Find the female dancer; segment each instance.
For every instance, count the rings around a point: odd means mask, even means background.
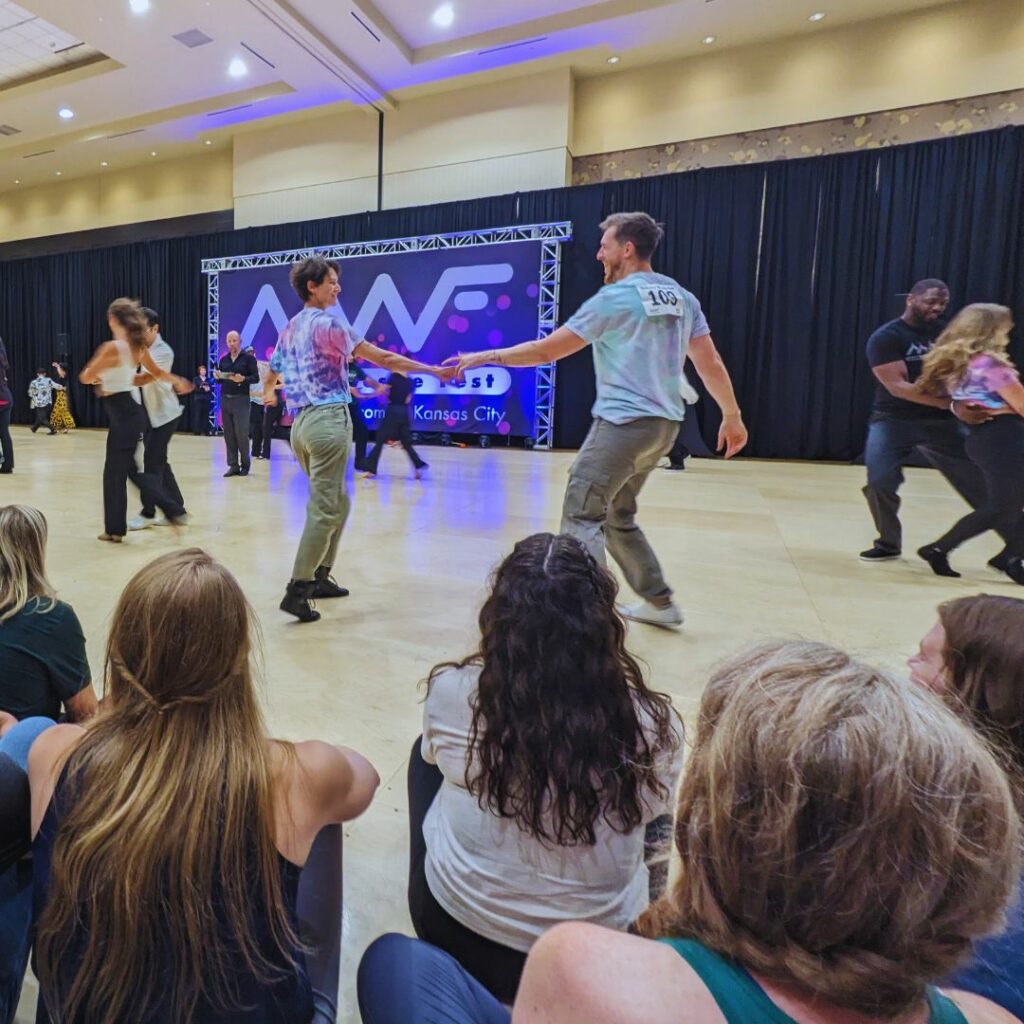
[[[52,376],[56,384],[60,385],[60,389],[56,393],[50,420],[50,426],[52,431],[65,434],[77,427],[70,411],[68,397],[68,386],[69,382],[67,366],[58,361],[52,361],[53,372]]]
[[[10,425],[13,408],[13,398],[8,381],[10,370],[5,345],[0,337],[0,473],[9,474],[13,472],[14,466],[13,447],[10,434]]]
[[[925,359],[918,385],[927,394],[946,397],[988,410],[992,417],[969,427],[965,450],[984,475],[987,493],[986,501],[955,524],[944,536],[917,551],[938,576],[959,577],[948,562],[949,553],[967,540],[996,528],[1008,539],[1004,572],[1017,583],[1024,584],[1024,428],[1024,391],[1018,373],[1006,355],[1013,318],[1008,307],[993,304],[973,304],[964,308],[942,333]]]
[[[154,379],[169,381],[179,394],[193,390],[190,382],[159,368],[150,355],[146,343],[148,321],[139,304],[131,299],[118,298],[108,307],[108,323],[114,338],[99,347],[78,378],[83,384],[98,385],[110,421],[103,475],[104,531],[97,539],[120,544],[127,531],[127,480],[138,441],[147,424],[144,408],[134,396],[135,379],[139,366]],[[173,514],[167,517],[173,522]]]

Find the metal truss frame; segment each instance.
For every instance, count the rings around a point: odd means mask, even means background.
[[[201,268],[208,280],[208,312],[207,321],[208,363],[211,374],[217,363],[219,352],[219,273],[226,271],[290,264],[312,255],[341,260],[354,257],[452,249],[520,241],[540,241],[542,253],[540,267],[538,337],[545,337],[557,327],[561,274],[561,246],[572,239],[572,225],[569,221],[549,223],[324,246],[305,247],[271,252],[201,260]],[[537,367],[534,447],[549,449],[553,440],[556,375],[555,363]],[[218,401],[211,403],[211,426],[215,426]]]

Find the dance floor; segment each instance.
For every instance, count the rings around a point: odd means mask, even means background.
[[[383,782],[371,810],[345,828],[345,918],[341,1021],[358,1021],[354,998],[355,965],[369,941],[386,930],[410,930],[405,904],[407,841],[405,771],[408,751],[420,727],[421,683],[434,663],[469,653],[488,574],[518,538],[557,527],[570,453],[424,448],[431,470],[417,482],[402,451],[385,451],[378,479],[353,481],[353,508],[334,573],[353,596],[319,605],[323,621],[302,626],[277,610],[304,518],[306,481],[284,442],[276,442],[272,462],[255,462],[249,478],[225,479],[223,441],[179,435],[171,445],[171,459],[193,523],[179,535],[167,528],[133,533],[121,547],[99,542],[104,433],[92,430],[52,437],[15,427],[16,473],[0,482],[0,503],[25,502],[43,508],[50,522],[48,565],[51,580],[83,621],[93,673],[99,677],[111,611],[127,578],[154,557],[177,546],[198,544],[226,562],[241,581],[262,623],[261,686],[270,732],[289,739],[315,737],[355,747],[375,763]],[[691,718],[709,667],[721,656],[761,636],[798,636],[831,641],[898,669],[931,623],[937,602],[982,591],[1016,594],[1018,588],[984,566],[999,545],[991,536],[977,540],[953,557],[964,579],[940,581],[918,559],[863,565],[855,556],[874,536],[862,495],[863,468],[830,464],[692,461],[686,473],[655,472],[641,497],[640,520],[656,548],[688,619],[680,634],[632,625],[631,646],[647,665],[655,687],[672,695],[683,714]],[[940,534],[966,507],[936,472],[910,469],[903,493],[907,552]],[[17,1022],[31,1021],[36,987],[30,977]]]

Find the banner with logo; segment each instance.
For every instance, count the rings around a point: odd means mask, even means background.
[[[538,338],[542,242],[530,240],[441,249],[344,257],[341,262],[339,303],[332,311],[372,344],[434,366],[460,352],[503,347]],[[465,381],[443,384],[433,376],[411,375],[417,387],[410,406],[413,430],[426,432],[477,433],[522,437],[536,434],[536,370],[486,367],[467,373]],[[303,305],[289,284],[290,264],[220,271],[219,278],[219,334],[221,351],[228,331],[239,330],[245,347],[252,346],[259,361],[269,359],[281,328]],[[364,386],[359,392],[359,411],[371,426],[384,415],[384,401]],[[389,372],[364,363],[368,375],[385,382]]]

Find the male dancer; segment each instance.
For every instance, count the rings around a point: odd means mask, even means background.
[[[289,400],[296,414],[291,433],[292,450],[309,479],[309,496],[305,526],[281,609],[306,623],[320,619],[311,599],[347,596],[349,592],[330,577],[350,503],[346,490],[347,457],[352,435],[348,370],[351,359],[359,358],[391,370],[430,374],[449,381],[456,369],[429,366],[379,348],[355,335],[349,326],[329,312],[340,292],[338,263],[314,255],[294,265],[289,280],[305,307],[283,328],[264,380],[264,403],[270,407],[278,401],[275,386],[281,374],[287,382]]]
[[[904,478],[902,467],[914,451],[918,449],[974,509],[985,501],[986,490],[982,473],[965,455],[963,427],[949,411],[968,423],[987,420],[989,413],[970,409],[961,402],[956,409],[948,398],[939,398],[920,392],[915,383],[921,372],[923,359],[946,325],[943,316],[949,304],[949,288],[943,281],[929,278],[918,281],[907,295],[903,315],[877,329],[867,341],[867,359],[878,382],[865,451],[868,484],[863,488],[878,534],[873,546],[859,554],[863,562],[879,562],[900,558],[902,542],[899,490]],[[1006,553],[1002,552],[989,562],[994,568],[1005,571]]]
[[[182,415],[182,406],[170,382],[156,380],[149,373],[139,373],[134,380],[140,388],[148,422],[144,437],[143,472],[139,473],[134,463],[129,470],[129,479],[139,487],[142,497],[142,508],[139,515],[128,521],[128,530],[136,531],[155,526],[183,525],[188,522],[182,494],[168,460],[168,448]],[[174,352],[161,335],[159,314],[150,307],[141,307],[148,323],[145,339],[149,353],[158,368],[169,373],[174,361]],[[155,517],[157,505],[168,511],[160,518]]]
[[[605,268],[605,286],[562,327],[543,340],[458,357],[458,374],[487,364],[516,367],[548,364],[592,344],[597,385],[593,425],[573,465],[563,505],[561,532],[576,536],[603,565],[606,545],[632,588],[645,600],[621,611],[630,619],[676,629],[684,622],[655,554],[635,521],[637,495],[661,458],[672,448],[686,410],[682,390],[683,368],[687,355],[724,416],[717,447],[730,459],[746,445],[747,433],[727,370],[715,346],[698,300],[671,278],[654,272],[650,261],[663,236],[663,228],[645,213],[618,213],[606,218],[597,258]]]

